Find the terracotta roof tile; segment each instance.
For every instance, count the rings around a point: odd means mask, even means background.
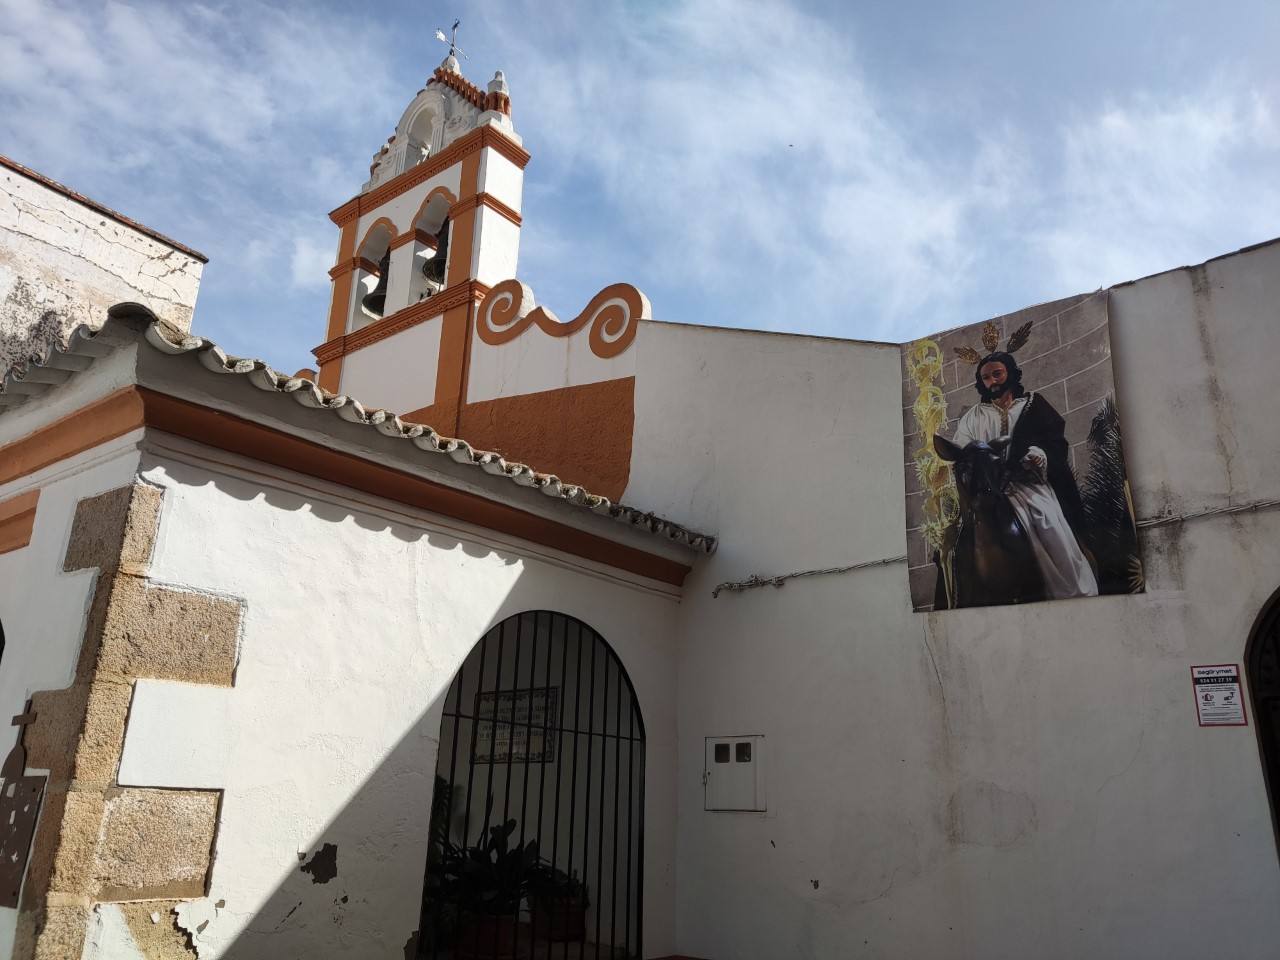
[[[153,348],[169,356],[195,355],[203,367],[214,373],[241,376],[258,389],[290,397],[303,407],[325,410],[347,422],[365,425],[385,436],[405,440],[424,453],[448,456],[453,462],[476,467],[483,472],[521,486],[535,488],[543,494],[704,553],[714,553],[718,538],[692,530],[649,512],[618,503],[548,473],[539,472],[525,464],[509,461],[494,452],[477,449],[461,439],[443,436],[428,425],[409,422],[388,411],[366,407],[353,397],[330,393],[308,379],[280,374],[263,361],[230,356],[209,339],[188,335],[158,321],[147,323],[142,336]],[[43,357],[32,357],[29,364],[5,372],[0,381],[0,413],[42,393],[78,371],[111,348],[95,341],[98,332],[84,325],[71,333],[66,347],[56,343]],[[41,372],[46,370],[59,371],[46,379]]]

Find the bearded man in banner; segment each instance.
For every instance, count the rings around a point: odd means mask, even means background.
[[[1065,436],[1065,421],[1043,396],[1023,388],[1021,370],[1012,354],[1028,340],[1031,324],[1027,323],[1010,337],[1004,351],[998,351],[998,331],[989,323],[983,335],[986,356],[969,347],[955,349],[962,359],[975,365],[975,384],[981,400],[960,417],[946,460],[960,461],[978,456],[1000,461],[999,493],[1004,495],[1022,533],[1013,532],[1018,549],[1029,550],[1039,573],[1041,595],[999,596],[998,588],[984,602],[996,603],[1099,595],[1096,576],[1083,548],[1084,516],[1080,495],[1068,461],[1069,448]],[[978,549],[998,549],[999,539],[982,540]]]

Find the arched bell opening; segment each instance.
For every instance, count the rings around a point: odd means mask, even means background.
[[[514,615],[490,630],[473,649],[447,691],[441,723],[418,957],[454,960],[525,957],[576,957],[637,958],[642,956],[645,739],[643,719],[628,674],[609,644],[587,624],[558,612],[540,611]]]
[[[421,108],[408,126],[408,136],[407,153],[404,168],[408,169],[424,161],[439,149],[443,130],[442,104],[428,103]]]
[[[1277,847],[1280,855],[1280,590],[1276,591],[1264,607],[1256,622],[1246,647],[1245,658],[1245,671],[1254,713],[1254,720]]]
[[[362,324],[383,318],[386,312],[386,298],[390,273],[391,243],[394,236],[394,225],[384,218],[374,224],[368,231],[357,252],[360,265],[357,275],[357,309],[353,318],[352,330]]]
[[[451,197],[444,192],[433,192],[423,204],[413,224],[416,237],[414,251],[414,267],[411,281],[410,302],[416,302],[431,296],[443,289],[446,284],[450,224],[448,217]]]

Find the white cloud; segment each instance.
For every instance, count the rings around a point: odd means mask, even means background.
[[[562,186],[565,201],[590,182],[606,203],[595,211],[614,239],[606,250],[591,249],[592,263],[608,258],[615,276],[663,287],[654,307],[660,317],[896,339],[976,319],[973,310],[997,312],[1206,257],[1277,232],[1275,101],[1240,85],[1189,99],[1173,93],[1117,95],[1114,106],[1062,127],[1049,112],[1016,117],[993,114],[980,95],[898,100],[864,71],[858,37],[776,0],[695,0],[675,6],[607,4],[575,9],[586,30],[566,30],[573,10],[541,23],[532,11],[492,23],[513,85],[516,119],[538,161],[529,174]],[[687,316],[681,306],[698,297],[710,299],[724,316]],[[577,213],[578,236],[561,224],[562,245],[597,239]],[[554,269],[539,256],[526,264],[540,273]]]
[[[900,97],[869,67],[854,19],[820,19],[777,0],[692,0],[679,4],[521,2],[471,13],[468,76],[483,85],[482,61],[507,70],[518,126],[535,158],[526,173],[523,274],[548,307],[569,316],[603,283],[626,279],[648,288],[659,318],[896,340],[1205,257],[1276,233],[1277,89],[1227,81],[1192,93],[1115,91],[1105,108],[1090,94],[1016,117],[991,108],[981,85],[928,97],[930,64],[920,60],[920,83]],[[350,196],[417,83],[442,52],[423,28],[421,42],[397,36],[418,12],[278,7],[259,0],[213,5],[114,0],[97,7],[64,0],[0,0],[0,141],[14,156],[211,254],[196,322],[244,352],[304,354],[323,335],[328,263],[337,236],[324,214]],[[397,69],[395,52],[414,58],[413,71]]]
[[[1063,131],[1064,167],[1054,223],[1040,237],[1045,253],[1064,282],[1083,288],[1122,281],[1223,253],[1218,237],[1236,235],[1238,245],[1272,238],[1280,221],[1280,185],[1275,178],[1275,153],[1280,144],[1272,106],[1259,92],[1208,91],[1197,97],[1169,101],[1143,95],[1067,126]]]
[[[889,336],[895,324],[931,300],[951,300],[969,285],[974,233],[985,211],[1006,204],[1023,172],[1010,157],[1006,134],[974,140],[959,161],[931,161],[911,143],[910,128],[919,117],[891,117],[866,84],[852,39],[834,34],[827,25],[775,0],[702,0],[672,8],[645,8],[643,24],[616,8],[606,8],[607,38],[572,50],[573,59],[549,70],[527,63],[512,70],[518,124],[537,135],[538,176],[593,179],[616,210],[615,230],[650,242],[624,247],[638,261],[626,266],[686,289],[712,290],[734,300],[738,322],[785,329],[800,306],[801,324],[831,332],[855,303],[866,321],[861,334]],[[504,37],[507,56],[524,61],[545,38],[512,32]],[[680,320],[677,309],[658,304],[658,314]]]
[[[170,4],[151,0],[76,5],[66,0],[0,0],[0,142],[15,158],[210,254],[196,322],[243,352],[301,355],[324,335],[324,304],[336,230],[325,215],[358,189],[363,168],[407,93],[391,83],[384,47],[388,34],[355,11],[318,14],[311,5],[284,6],[249,0],[230,5]]]
[[[291,282],[294,287],[318,287],[327,290],[330,284],[328,273],[334,262],[334,244],[331,239],[305,234],[294,236],[290,264]]]

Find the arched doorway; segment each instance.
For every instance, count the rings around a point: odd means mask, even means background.
[[[455,960],[502,957],[629,958],[642,956],[645,735],[642,717],[628,673],[608,643],[588,625],[562,614],[539,610],[510,617],[490,630],[476,645],[453,680],[444,701],[423,906],[419,957]]]
[[[1277,843],[1280,848],[1280,590],[1270,600],[1257,621],[1246,649],[1246,675],[1255,716],[1255,721]]]

